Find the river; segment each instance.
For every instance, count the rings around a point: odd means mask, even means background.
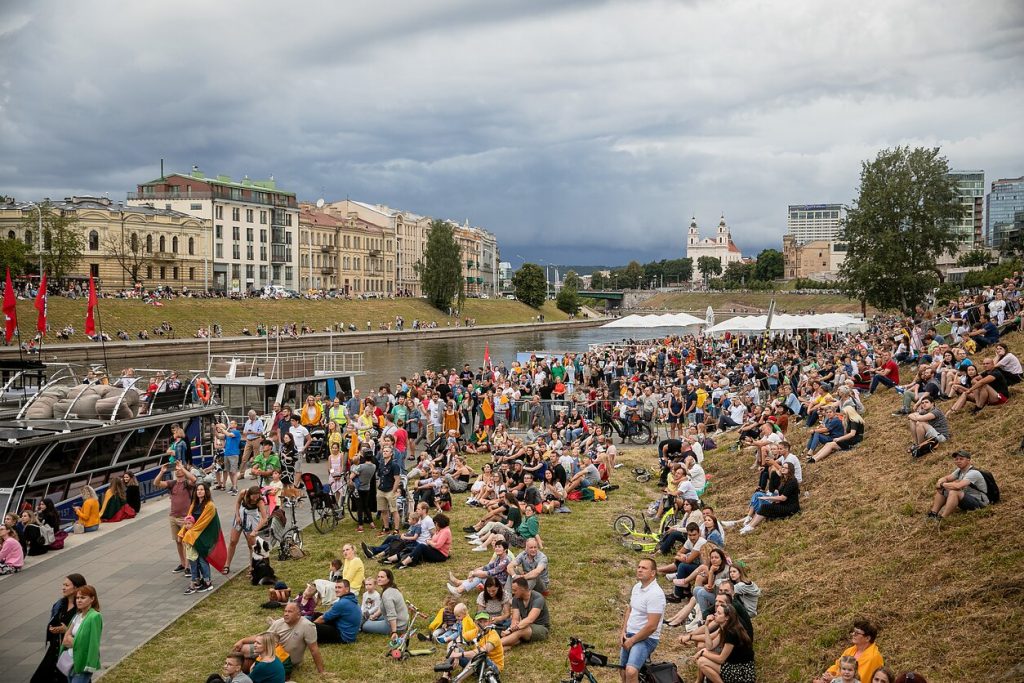
[[[508,367],[519,352],[538,351],[585,351],[589,344],[615,342],[623,339],[631,332],[643,338],[658,336],[650,329],[625,330],[621,328],[604,329],[596,327],[582,329],[497,335],[490,337],[467,337],[463,339],[425,340],[396,343],[375,343],[357,346],[338,346],[337,350],[363,352],[366,375],[357,378],[356,385],[362,388],[375,388],[388,381],[394,386],[399,377],[411,375],[422,370],[456,366],[460,368],[467,362],[475,369],[482,364],[487,345],[493,364],[503,360]],[[125,362],[136,368],[193,370],[206,369],[206,355],[176,356],[172,359],[156,356],[135,359]],[[111,362],[109,370],[115,377],[122,367],[116,362]],[[330,348],[325,344],[319,351],[326,351]]]

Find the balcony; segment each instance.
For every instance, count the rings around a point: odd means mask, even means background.
[[[320,252],[323,253],[330,253],[332,249],[329,245],[321,245],[320,248]]]
[[[172,252],[164,251],[157,251],[153,253],[153,261],[173,261],[177,259],[177,255]]]
[[[369,248],[368,253],[370,257],[381,257],[383,252],[379,249],[370,249]]]
[[[228,192],[198,192],[128,192],[126,198],[130,201],[134,200],[143,201],[206,200],[213,199],[221,201],[230,201],[271,206],[284,206],[297,208],[294,197],[278,196],[267,199],[258,199],[252,196],[248,197],[234,197]],[[255,188],[257,191],[268,192],[272,191]]]
[[[320,273],[327,276],[335,274],[335,268],[330,266],[325,266],[320,268]]]
[[[271,254],[271,264],[279,264],[283,263],[287,264],[292,262],[292,254],[291,249],[276,245],[272,245]]]

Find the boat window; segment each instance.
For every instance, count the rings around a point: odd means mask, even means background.
[[[78,473],[83,473],[110,468],[115,453],[126,435],[122,433],[111,434],[95,437],[84,452],[76,471]],[[105,476],[100,480],[105,483]]]
[[[56,444],[46,457],[33,481],[43,481],[70,474],[73,470],[84,443],[78,440]]]
[[[156,432],[159,431],[159,426],[154,428],[133,430],[129,435],[118,457],[116,463],[128,466],[146,458],[150,453],[151,448]]]
[[[7,488],[12,487],[26,462],[26,455],[33,449],[15,448],[0,450],[0,487]]]

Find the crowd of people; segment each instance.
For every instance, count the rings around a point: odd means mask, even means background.
[[[668,629],[678,629],[701,681],[747,683],[756,680],[754,625],[763,596],[748,566],[725,546],[730,530],[746,536],[801,512],[801,484],[807,467],[820,468],[859,446],[871,424],[864,398],[888,393],[896,415],[907,418],[907,452],[919,458],[954,441],[947,416],[970,407],[976,421],[1011,399],[1010,388],[1021,380],[1021,363],[999,339],[1004,330],[1019,327],[1019,278],[941,307],[922,307],[911,317],[879,316],[861,333],[812,330],[797,335],[751,334],[631,341],[520,363],[423,371],[363,396],[308,397],[299,406],[275,405],[272,415],[220,426],[221,466],[215,473],[196,472],[180,461],[169,480],[160,472],[158,484],[171,492],[171,526],[180,561],[174,571],[189,574],[188,594],[212,590],[211,567],[227,573],[240,539],[251,549],[284,487],[297,482],[313,429],[326,429],[329,494],[356,496],[359,512],[353,533],[372,535],[344,545],[342,555],[295,596],[286,585],[273,588],[284,610],[268,629],[236,643],[217,680],[279,682],[309,654],[319,672],[324,666],[319,646],[381,635],[400,640],[415,615],[395,576],[419,566],[445,564],[457,547],[484,554],[475,569],[438,580],[440,608],[429,638],[457,643],[449,658],[464,666],[483,653],[492,669],[502,671],[512,649],[549,639],[557,623],[547,602],[563,567],[549,566],[550,539],[542,532],[576,501],[607,496],[620,463],[614,437],[602,425],[649,425],[656,450],[648,464],[660,468],[659,495],[649,503],[652,517],[674,510],[674,521],[657,542],[659,557],[641,558],[620,631],[622,680],[635,681]],[[703,495],[716,464],[704,455],[731,442],[751,459],[753,493],[741,518],[722,521]],[[987,506],[998,497],[990,474],[974,467],[971,451],[950,452],[957,469],[937,482],[927,517],[942,517]],[[887,683],[909,679],[885,667],[871,619],[853,620],[850,646],[818,680]],[[220,524],[210,491],[214,487],[236,494],[227,557],[215,553]],[[451,526],[451,508],[461,503],[473,507],[476,519],[456,538]],[[508,429],[526,415],[526,435]],[[248,476],[256,482],[239,493],[238,479]],[[368,577],[365,562],[380,565]]]

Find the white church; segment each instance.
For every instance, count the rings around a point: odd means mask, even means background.
[[[689,226],[686,253],[686,257],[691,258],[693,265],[693,273],[692,278],[694,282],[698,282],[702,279],[697,267],[699,257],[709,256],[720,260],[723,274],[729,263],[742,261],[743,257],[741,252],[732,240],[729,228],[723,214],[718,225],[716,237],[701,239],[695,217],[692,218]]]

